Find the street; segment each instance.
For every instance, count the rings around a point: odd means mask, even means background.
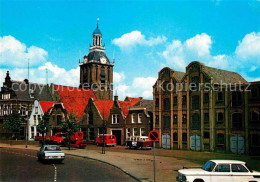
[[[36,151],[31,150],[17,149],[0,148],[0,161],[1,165],[0,172],[0,181],[136,181],[129,176],[118,169],[107,164],[92,160],[83,158],[75,157],[67,155],[63,163],[63,164],[48,162],[50,163],[42,163],[37,160]]]

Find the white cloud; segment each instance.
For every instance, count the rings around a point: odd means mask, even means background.
[[[195,52],[199,56],[203,56],[208,55],[210,54],[210,50],[212,42],[211,37],[205,33],[201,33],[203,34],[197,34],[196,36],[189,39],[185,41],[185,44],[187,48],[188,49]]]
[[[251,59],[249,58],[254,58],[258,57],[258,61],[260,62],[260,58],[259,60],[260,54],[260,32],[257,33],[253,32],[248,34],[247,34],[239,44],[236,49],[235,51],[236,55],[244,60]]]
[[[255,71],[258,67],[256,66],[252,66],[249,71],[251,72]]]
[[[63,68],[58,67],[57,65],[53,65],[52,63],[48,62],[43,66],[41,66],[37,68],[34,68],[30,69],[30,79],[29,77],[30,82],[41,83],[46,83],[46,67],[48,70],[48,83],[53,83],[63,85],[79,87],[79,82],[80,68],[78,67],[74,69],[66,70]],[[21,81],[28,77],[27,74],[28,73],[26,68],[15,68],[13,69],[8,69],[10,73],[10,76],[12,80],[17,80]],[[1,85],[4,81],[7,69],[0,69],[1,83]]]
[[[125,77],[125,76],[124,72],[119,73],[117,72],[113,72],[113,82],[115,83],[119,83],[123,81],[124,81]]]
[[[148,39],[146,39],[144,35],[139,31],[135,30],[136,31],[131,31],[133,32],[123,34],[120,38],[116,38],[112,40],[112,43],[115,45],[119,46],[120,48],[125,50],[128,49],[128,50],[132,48],[137,45],[144,45],[151,46],[159,44],[166,41],[167,40],[165,36],[159,36],[155,38],[152,37]]]
[[[219,68],[224,69],[228,68],[228,64],[229,64],[228,60],[228,56],[226,55],[216,55],[218,56],[213,56],[211,61],[209,61],[207,65],[212,67],[216,67]]]
[[[13,67],[11,66],[20,67],[27,67],[28,63],[27,62],[28,58],[30,61],[30,65],[33,66],[40,65],[46,61],[48,54],[44,49],[34,46],[33,45],[27,48],[25,44],[16,39],[12,36],[8,36],[0,37],[0,51],[1,65],[4,66]]]
[[[156,82],[156,78],[152,77],[135,77],[133,81],[132,86],[134,93],[138,92],[136,93],[140,94],[136,96],[142,96],[144,98],[152,98],[153,91],[153,87],[152,87],[155,83]]]

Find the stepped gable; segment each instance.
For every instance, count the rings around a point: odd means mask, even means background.
[[[60,100],[58,101],[62,102],[66,111],[70,113],[74,113],[76,117],[81,118],[83,114],[84,110],[87,105],[90,98],[96,99],[96,98],[92,90],[90,89],[84,89],[75,87],[58,85],[54,85],[55,91],[56,89],[58,96],[59,94]]]

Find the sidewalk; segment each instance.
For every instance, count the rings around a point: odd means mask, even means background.
[[[89,148],[83,149],[76,149],[68,150],[67,148],[63,148],[63,151],[67,154],[90,158],[108,163],[118,167],[119,168],[142,181],[153,181],[153,156],[147,155],[129,153],[117,152],[106,151],[106,154],[101,154],[101,151],[88,149]],[[156,181],[166,181],[164,182],[172,181],[176,181],[177,170],[182,168],[184,166],[195,166],[198,164],[184,160],[180,160],[175,158],[169,157],[156,156]],[[0,147],[25,148],[25,145],[18,145],[0,144]],[[33,145],[28,145],[28,149],[39,150],[40,147]]]

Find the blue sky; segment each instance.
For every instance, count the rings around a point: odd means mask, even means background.
[[[249,81],[260,80],[260,1],[226,1],[222,0],[196,1],[93,1],[51,1],[47,0],[29,1],[6,1],[0,0],[0,56],[1,62],[0,69],[1,83],[5,75],[6,70],[10,70],[12,79],[22,80],[27,77],[27,58],[30,57],[30,80],[37,82],[46,82],[45,68],[48,67],[49,82],[78,86],[78,59],[88,53],[89,45],[92,41],[92,33],[96,26],[96,19],[100,18],[99,26],[102,33],[108,57],[112,60],[114,51],[116,63],[114,69],[115,73],[114,80],[118,93],[121,98],[127,95],[151,98],[151,86],[154,82],[160,69],[166,66],[184,72],[186,64],[197,59],[207,65],[238,72]]]

